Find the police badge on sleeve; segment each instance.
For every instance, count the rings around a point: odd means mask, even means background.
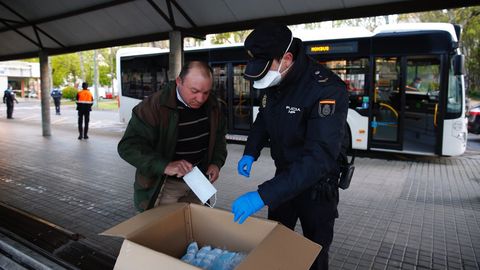
[[[331,99],[326,99],[328,100],[320,100],[319,102],[318,113],[320,117],[325,117],[333,115],[335,110],[335,104],[336,104],[335,100]]]

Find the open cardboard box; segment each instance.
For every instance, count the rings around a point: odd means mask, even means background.
[[[125,237],[114,269],[156,269],[180,270],[201,269],[183,262],[179,259],[185,254],[187,246],[195,240],[200,247],[207,245],[231,251],[248,253],[248,256],[235,270],[271,269],[300,270],[309,268],[322,248],[319,245],[290,230],[277,222],[251,217],[242,224],[233,223],[233,214],[226,211],[193,204],[179,203],[158,207],[142,213],[102,233],[102,235]]]

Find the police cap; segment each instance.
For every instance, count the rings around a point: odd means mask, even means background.
[[[292,33],[286,25],[274,23],[266,23],[257,27],[246,39],[244,43],[244,46],[248,54],[251,58],[248,62],[243,76],[248,80],[258,80],[265,76],[269,69],[272,63],[272,60],[283,56],[290,44],[292,39]]]

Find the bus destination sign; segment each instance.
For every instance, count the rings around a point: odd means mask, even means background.
[[[353,42],[349,42],[327,43],[320,43],[308,46],[308,51],[307,49],[308,54],[326,54],[347,53],[354,53],[358,52],[358,42],[352,41]]]

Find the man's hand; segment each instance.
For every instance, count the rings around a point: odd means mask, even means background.
[[[207,169],[206,174],[209,178],[210,182],[213,183],[218,179],[219,175],[219,170],[218,166],[214,164],[210,164]]]
[[[249,192],[242,195],[235,200],[232,205],[232,212],[234,215],[234,222],[241,224],[251,215],[255,213],[261,209],[265,205],[258,192],[254,191],[255,192]]]
[[[254,157],[248,155],[244,155],[240,160],[238,163],[237,168],[238,173],[246,177],[249,177],[251,168],[254,161]]]
[[[185,160],[177,160],[179,161],[174,161],[169,163],[166,167],[163,173],[170,176],[181,177],[190,172],[193,168],[192,164]]]

